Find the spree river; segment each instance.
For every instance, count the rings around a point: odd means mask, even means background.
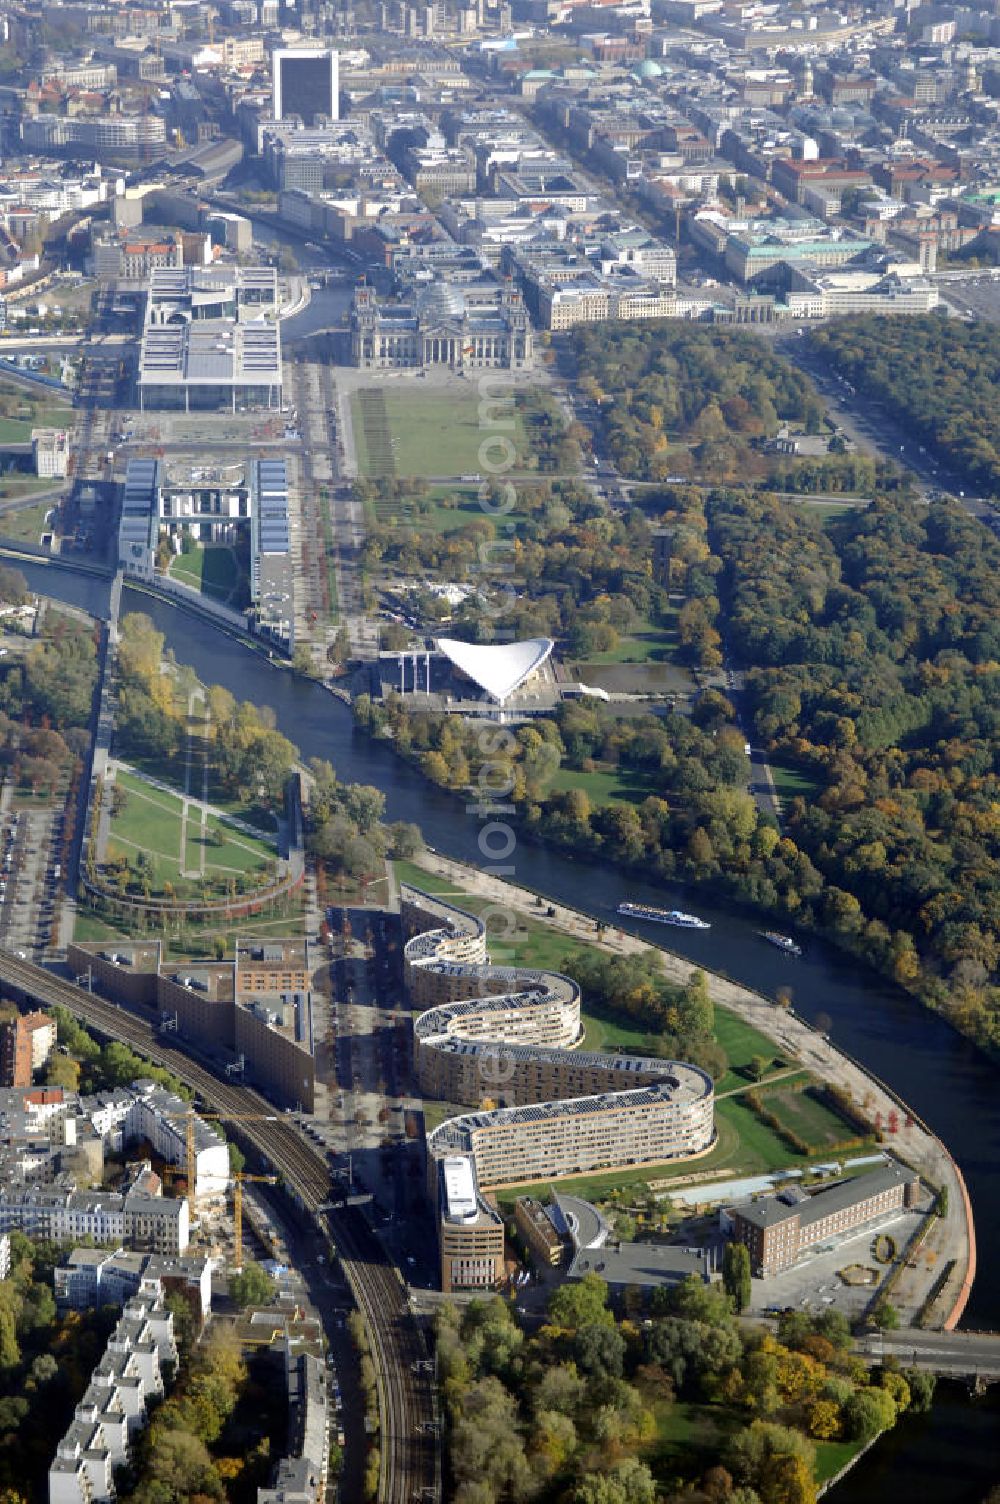
[[[997,1109],[998,1071],[940,1020],[819,939],[810,940],[802,958],[789,960],[759,938],[757,920],[705,894],[653,886],[598,862],[570,857],[522,840],[508,860],[513,878],[548,896],[617,924],[616,905],[625,897],[669,907],[683,903],[713,922],[710,932],[687,931],[630,923],[628,927],[684,956],[772,997],[780,987],[791,988],[796,1010],[811,1020],[825,1014],[832,1039],[894,1088],[948,1145],[966,1177],[975,1213],[980,1271],[964,1319],[974,1329],[1000,1329],[1000,1282],[992,1274],[992,1254],[1000,1239],[1000,1113]],[[428,842],[445,855],[484,866],[477,840],[483,821],[465,811],[464,801],[429,784],[386,745],[355,730],[349,709],[316,684],[293,677],[243,645],[171,605],[125,589],[122,609],[143,611],[153,619],[180,663],[190,664],[205,682],[222,684],[238,697],[274,707],[279,727],[306,756],[328,758],[341,779],[377,785],[385,793],[388,818],[418,822]],[[1000,1477],[996,1431],[1000,1417],[1000,1387],[987,1399],[970,1403],[952,1391],[925,1417],[912,1417],[867,1456],[830,1497],[847,1504],[883,1498],[886,1484],[913,1481],[912,1497],[933,1499],[936,1504],[972,1504]],[[28,565],[22,567],[31,588],[106,616],[107,584],[61,571]]]

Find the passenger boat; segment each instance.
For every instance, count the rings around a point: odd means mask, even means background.
[[[774,931],[761,932],[762,938],[786,954],[792,956],[802,956],[802,949],[792,938]]]
[[[710,923],[697,916],[678,910],[666,910],[650,905],[628,902],[621,902],[617,908],[617,913],[624,916],[688,929],[707,930],[711,927]]]

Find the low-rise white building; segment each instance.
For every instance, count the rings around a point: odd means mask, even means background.
[[[64,430],[46,428],[32,429],[31,436],[35,474],[41,478],[66,478],[69,453],[68,433]]]
[[[213,1259],[197,1254],[175,1256],[84,1247],[74,1248],[53,1271],[55,1297],[60,1306],[78,1311],[111,1304],[122,1306],[133,1297],[159,1298],[176,1288],[195,1296],[202,1318],[210,1313]]]

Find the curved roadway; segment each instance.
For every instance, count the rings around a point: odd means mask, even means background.
[[[311,1148],[293,1121],[278,1116],[267,1122],[241,1122],[239,1131],[277,1171],[303,1207],[323,1225],[334,1242],[351,1291],[366,1321],[379,1388],[381,1473],[379,1493],[380,1504],[410,1504],[439,1497],[434,1391],[422,1335],[409,1310],[403,1284],[361,1214],[356,1209],[330,1207],[330,1175],[322,1155]],[[5,950],[0,950],[0,983],[41,1005],[63,1007],[102,1033],[133,1046],[154,1063],[173,1071],[207,1106],[221,1114],[274,1113],[273,1105],[250,1088],[222,1081],[177,1048],[165,1044],[149,1023],[112,1003],[102,999]]]

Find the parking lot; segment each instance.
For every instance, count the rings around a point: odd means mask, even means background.
[[[908,1211],[875,1223],[837,1242],[834,1247],[824,1243],[816,1251],[808,1253],[791,1269],[765,1280],[752,1279],[751,1311],[756,1313],[792,1307],[817,1314],[826,1309],[836,1309],[850,1318],[858,1316],[872,1299],[876,1285],[848,1286],[840,1279],[837,1271],[851,1264],[859,1264],[879,1272],[879,1282],[889,1273],[889,1266],[878,1265],[872,1257],[872,1246],[876,1236],[882,1233],[890,1234],[901,1253],[922,1223],[924,1212]]]
[[[49,853],[58,848],[63,815],[61,809],[42,808],[9,812],[4,816],[0,832],[0,943],[20,955],[34,957],[51,945],[56,890],[62,877]]]
[[[988,322],[1000,322],[1000,279],[993,278],[988,270],[954,282],[941,282],[940,290],[943,301],[961,316]]]

